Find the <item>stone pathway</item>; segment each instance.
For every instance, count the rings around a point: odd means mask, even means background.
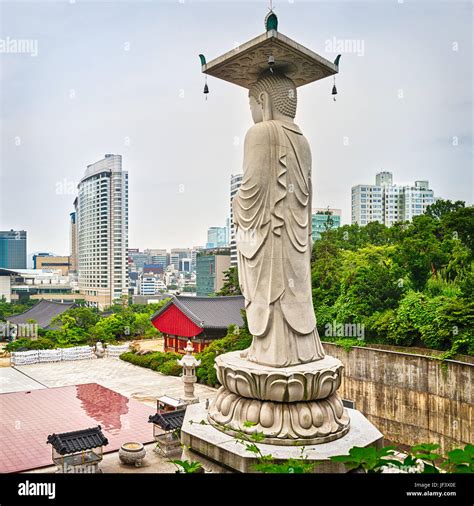
[[[42,384],[12,367],[0,367],[0,394],[4,393],[26,391],[45,388]]]

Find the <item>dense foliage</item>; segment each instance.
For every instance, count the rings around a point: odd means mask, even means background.
[[[4,321],[9,317],[16,314],[22,313],[34,306],[37,301],[33,300],[29,300],[22,302],[14,302],[8,303],[3,295],[0,299],[0,321]]]
[[[242,311],[244,320],[244,324],[243,328],[233,325],[229,326],[227,334],[224,338],[215,340],[200,353],[195,356],[201,360],[201,365],[197,369],[196,374],[199,382],[212,386],[218,386],[216,371],[214,365],[216,356],[227,352],[246,349],[251,345],[252,337],[248,329],[244,311]]]
[[[217,292],[216,295],[221,296],[228,296],[241,295],[241,292],[239,284],[238,275],[238,271],[236,266],[231,266],[228,270],[224,272],[223,285],[220,291]]]
[[[167,299],[155,304],[143,305],[136,304],[130,305],[115,305],[105,312],[100,312],[93,308],[82,306],[72,308],[54,318],[49,330],[39,328],[39,337],[36,341],[26,338],[17,339],[7,345],[7,350],[12,351],[20,349],[46,349],[91,344],[101,341],[107,343],[112,343],[139,338],[149,338],[158,337],[160,334],[152,324],[150,320],[151,315],[167,303]],[[16,304],[10,304],[10,311],[22,312],[24,307]]]
[[[474,264],[474,207],[465,208],[461,202],[437,201],[426,214],[414,218],[411,223],[396,224],[389,228],[376,222],[363,227],[348,225],[324,232],[321,239],[314,243],[312,263],[313,300],[320,334],[323,340],[335,340],[333,329],[338,325],[343,328],[355,324],[362,326],[364,341],[407,346],[413,345],[446,351],[446,357],[459,353],[474,354],[474,303],[473,298]]]

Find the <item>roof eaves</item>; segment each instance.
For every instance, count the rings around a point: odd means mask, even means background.
[[[176,298],[175,300],[176,306],[198,326],[202,328],[204,328],[206,323],[202,320],[191,311],[183,302]]]

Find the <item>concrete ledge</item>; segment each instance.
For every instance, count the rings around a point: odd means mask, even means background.
[[[205,469],[214,472],[226,472],[230,470],[244,473],[252,472],[252,465],[257,463],[257,459],[240,443],[232,436],[221,431],[210,425],[207,421],[208,412],[205,407],[205,402],[188,406],[181,432],[181,441],[187,448],[184,453],[185,457],[201,461]],[[282,446],[257,443],[263,455],[272,455],[277,463],[292,458],[298,459],[305,457],[311,462],[320,464],[315,469],[316,473],[327,472],[341,473],[345,471],[344,465],[329,461],[331,456],[348,454],[349,450],[355,446],[364,447],[373,445],[379,448],[383,443],[383,434],[373,425],[357,410],[347,409],[350,419],[350,430],[345,436],[332,442],[305,446]]]

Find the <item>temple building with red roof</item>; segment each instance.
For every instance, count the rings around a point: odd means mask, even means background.
[[[228,327],[232,324],[242,327],[244,323],[240,311],[244,309],[244,296],[210,297],[174,296],[166,305],[151,317],[152,324],[164,335],[164,350],[184,353],[188,339],[192,341],[195,352],[200,352],[214,340],[224,337],[227,333]]]

